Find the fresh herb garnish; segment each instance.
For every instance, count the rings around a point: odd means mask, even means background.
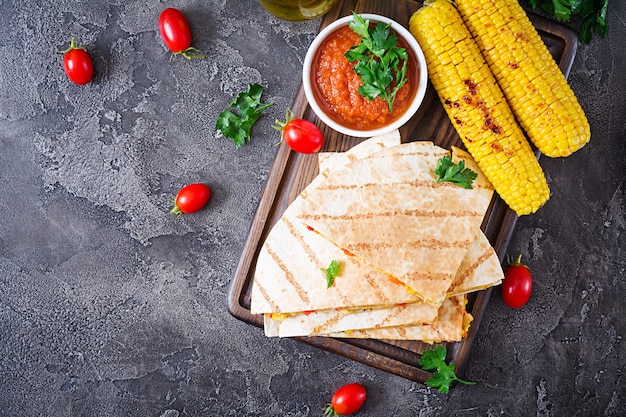
[[[246,141],[250,141],[252,127],[266,108],[270,107],[274,103],[261,103],[261,96],[263,92],[263,87],[256,83],[247,86],[247,92],[240,92],[230,104],[230,106],[235,112],[227,109],[220,114],[216,122],[215,128],[220,131],[226,137],[234,141],[236,149],[244,145]]]
[[[353,68],[363,81],[363,85],[359,87],[358,91],[361,96],[370,100],[379,96],[388,103],[389,110],[391,114],[397,91],[408,81],[406,76],[408,56],[405,49],[397,45],[397,36],[390,32],[390,24],[379,23],[372,29],[369,24],[369,20],[365,20],[359,15],[353,12],[353,19],[348,26],[363,40],[360,44],[352,46],[350,50],[345,53],[345,57],[351,62],[356,62]]]
[[[541,7],[547,13],[553,16],[558,20],[562,22],[569,22],[572,16],[578,16],[583,20],[579,31],[579,37],[580,41],[587,44],[591,42],[594,32],[598,33],[603,39],[606,35],[607,31],[607,22],[606,17],[608,6],[608,0],[528,0],[534,9]]]
[[[461,160],[458,164],[453,163],[450,156],[446,155],[438,160],[434,173],[437,177],[437,183],[446,182],[450,182],[467,189],[472,189],[472,181],[477,178],[478,174],[470,169],[465,167],[465,161]]]
[[[327,285],[327,289],[331,287],[334,281],[335,277],[337,277],[339,273],[340,269],[340,265],[338,261],[334,260],[333,259],[327,269],[322,269],[324,272],[326,276]]]
[[[448,393],[451,383],[455,381],[469,385],[475,384],[475,382],[471,382],[465,381],[457,377],[455,373],[455,363],[446,364],[445,360],[447,351],[445,347],[437,345],[435,349],[424,351],[419,361],[420,366],[425,370],[436,370],[433,374],[425,383],[428,387],[437,388],[442,393]]]

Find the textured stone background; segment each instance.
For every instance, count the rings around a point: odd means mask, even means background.
[[[423,386],[290,340],[266,339],[259,330],[230,317],[225,307],[227,290],[275,150],[276,134],[270,127],[275,118],[282,117],[298,89],[302,60],[320,22],[286,23],[269,16],[255,1],[72,1],[0,0],[0,227],[0,416],[318,416],[336,387],[355,380],[367,386],[369,397],[359,416],[626,416],[626,396],[623,304],[626,293],[625,181],[626,177],[626,4],[613,0],[609,6],[609,37],[580,47],[569,79],[592,123],[593,141],[574,156],[561,160],[541,159],[552,190],[551,200],[538,214],[520,219],[509,252],[521,252],[536,274],[533,297],[527,306],[514,312],[503,304],[496,290],[488,307],[465,376],[479,383],[441,395]],[[237,93],[254,81],[265,86],[264,101],[276,103],[256,125],[252,142],[238,150],[214,131],[215,119]],[[159,11],[169,6],[182,8],[192,25],[195,46],[208,56],[192,63],[177,56],[171,63],[156,28]],[[95,81],[83,88],[70,83],[63,72],[61,53],[73,35],[92,54],[96,69]],[[178,219],[167,214],[177,189],[195,180],[209,183],[214,195],[206,210]]]

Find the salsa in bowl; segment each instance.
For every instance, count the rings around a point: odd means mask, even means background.
[[[306,55],[303,68],[303,87],[309,104],[317,116],[328,126],[341,133],[358,137],[369,137],[387,133],[404,125],[415,113],[420,106],[426,92],[428,75],[424,55],[418,43],[408,30],[398,23],[386,17],[372,14],[353,15],[337,20],[323,29],[313,41]]]

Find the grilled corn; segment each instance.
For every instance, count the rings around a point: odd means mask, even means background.
[[[431,80],[447,113],[464,144],[502,199],[519,215],[533,213],[549,199],[549,189],[542,169],[531,147],[514,117],[496,81],[456,8],[447,0],[438,0],[428,3],[413,14],[408,26],[424,51]]]
[[[590,139],[590,128],[584,112],[560,69],[523,9],[516,0],[455,0],[457,8],[470,32],[483,54],[521,126],[535,146],[544,154],[551,157],[567,156],[584,146]]]

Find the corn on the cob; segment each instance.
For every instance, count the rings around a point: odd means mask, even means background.
[[[564,75],[554,60],[542,39],[517,0],[456,0],[456,6],[469,30],[482,52],[521,126],[540,152],[550,157],[567,156],[584,146],[590,139],[590,127],[583,111]]]
[[[535,212],[549,197],[549,191],[544,174],[532,149],[516,121],[494,77],[455,7],[447,0],[436,0],[425,5],[413,14],[409,23],[409,29],[418,41],[425,54],[430,78],[451,121],[464,144],[502,199],[519,215]]]

